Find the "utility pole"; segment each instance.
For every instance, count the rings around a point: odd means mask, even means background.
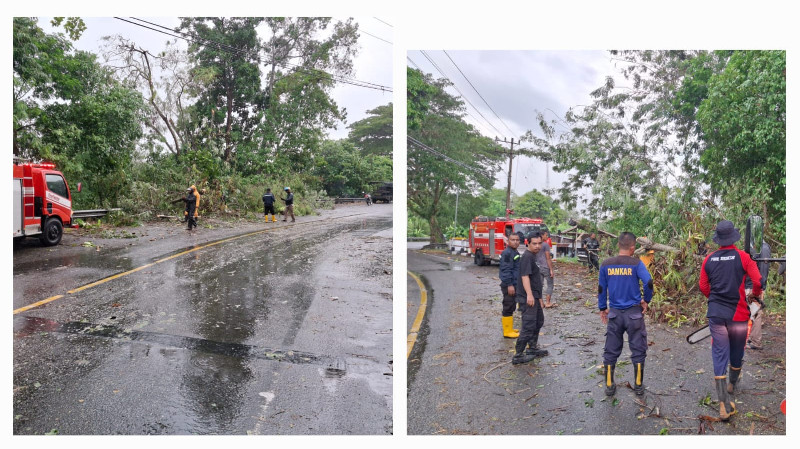
[[[458,201],[460,189],[457,189],[457,193],[455,207],[454,226],[454,233],[453,237],[455,237],[455,235],[457,227],[458,205]]]
[[[514,138],[512,137],[510,142],[505,139],[499,140],[496,136],[495,141],[497,142],[504,143],[510,143],[508,176],[507,186],[506,207],[506,215],[508,218],[508,212],[511,208],[510,206],[511,184],[512,168],[513,160],[514,152],[513,154],[514,146]],[[519,144],[519,140],[515,143]]]

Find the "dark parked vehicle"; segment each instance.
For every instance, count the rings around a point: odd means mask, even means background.
[[[388,203],[392,201],[393,193],[393,186],[392,182],[371,182],[370,184],[374,185],[375,190],[371,194],[373,203],[382,202]]]

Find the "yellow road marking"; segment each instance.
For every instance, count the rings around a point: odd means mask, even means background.
[[[28,310],[35,308],[48,303],[54,301],[63,297],[63,295],[57,295],[37,302],[21,308],[14,310],[14,314],[16,314]]]
[[[274,229],[265,229],[227,238],[172,255],[122,273],[119,273],[85,285],[68,291],[67,294],[73,294],[96,286],[121,277],[137,272],[163,262],[206,248],[241,238],[258,234],[265,233]],[[13,311],[14,315],[40,306],[64,297],[64,295],[57,295],[20,308]],[[325,219],[319,219],[298,223],[292,223],[279,227],[281,228],[294,226],[298,224],[304,224],[327,220]],[[352,214],[335,218],[345,218],[362,214]]]
[[[419,277],[410,271],[406,271],[417,283],[420,289],[420,307],[407,338],[407,358],[409,357],[417,338],[420,327],[427,308],[427,291],[424,286],[423,283]]]

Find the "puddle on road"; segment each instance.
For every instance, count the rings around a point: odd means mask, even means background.
[[[14,331],[15,337],[25,337],[38,332],[44,332],[76,334],[156,344],[164,346],[232,357],[271,360],[296,364],[324,364],[334,372],[341,372],[343,376],[347,369],[344,361],[306,352],[268,348],[236,343],[228,343],[198,338],[122,329],[112,326],[107,326],[90,323],[73,322],[61,323],[51,320],[42,318],[25,316],[14,316]]]
[[[175,396],[169,395],[168,419],[145,429],[145,433],[201,433],[234,431],[233,422],[244,387],[256,377],[248,360],[269,360],[292,364],[318,367],[317,372],[326,388],[335,391],[348,376],[346,361],[332,356],[244,344],[245,341],[269,342],[279,348],[291,348],[319,286],[310,282],[318,254],[324,251],[326,239],[352,235],[360,239],[391,226],[391,220],[369,219],[343,223],[319,223],[310,229],[296,228],[279,233],[257,234],[176,258],[159,266],[167,267],[166,273],[151,269],[113,282],[116,297],[139,298],[137,306],[148,313],[127,315],[134,328],[85,322],[63,322],[22,315],[14,316],[14,339],[44,332],[77,335],[87,338],[113,339],[139,356],[163,358],[164,367],[149,358],[146,362],[148,368],[160,371],[172,370],[182,378]],[[197,336],[190,337],[163,333],[155,321],[165,313],[178,322],[178,332]],[[159,256],[155,260],[185,251],[190,247]],[[92,264],[93,255],[80,263]],[[115,312],[124,322],[127,316]],[[144,331],[141,327],[158,331]],[[107,365],[103,370],[115,369]],[[136,341],[142,345],[127,344]]]

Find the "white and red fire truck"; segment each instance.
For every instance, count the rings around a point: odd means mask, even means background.
[[[72,202],[69,188],[62,173],[56,170],[53,163],[19,163],[15,161],[13,167],[13,204],[14,210],[13,214],[14,226],[13,236],[15,240],[37,235],[44,246],[56,246],[61,240],[63,233],[63,227],[72,225]]]
[[[542,219],[478,216],[470,222],[469,239],[469,252],[473,255],[475,265],[488,265],[493,261],[499,262],[500,255],[507,245],[507,236],[513,233],[520,233],[524,237],[531,232],[548,230]],[[525,242],[523,237],[520,248],[524,248]]]

